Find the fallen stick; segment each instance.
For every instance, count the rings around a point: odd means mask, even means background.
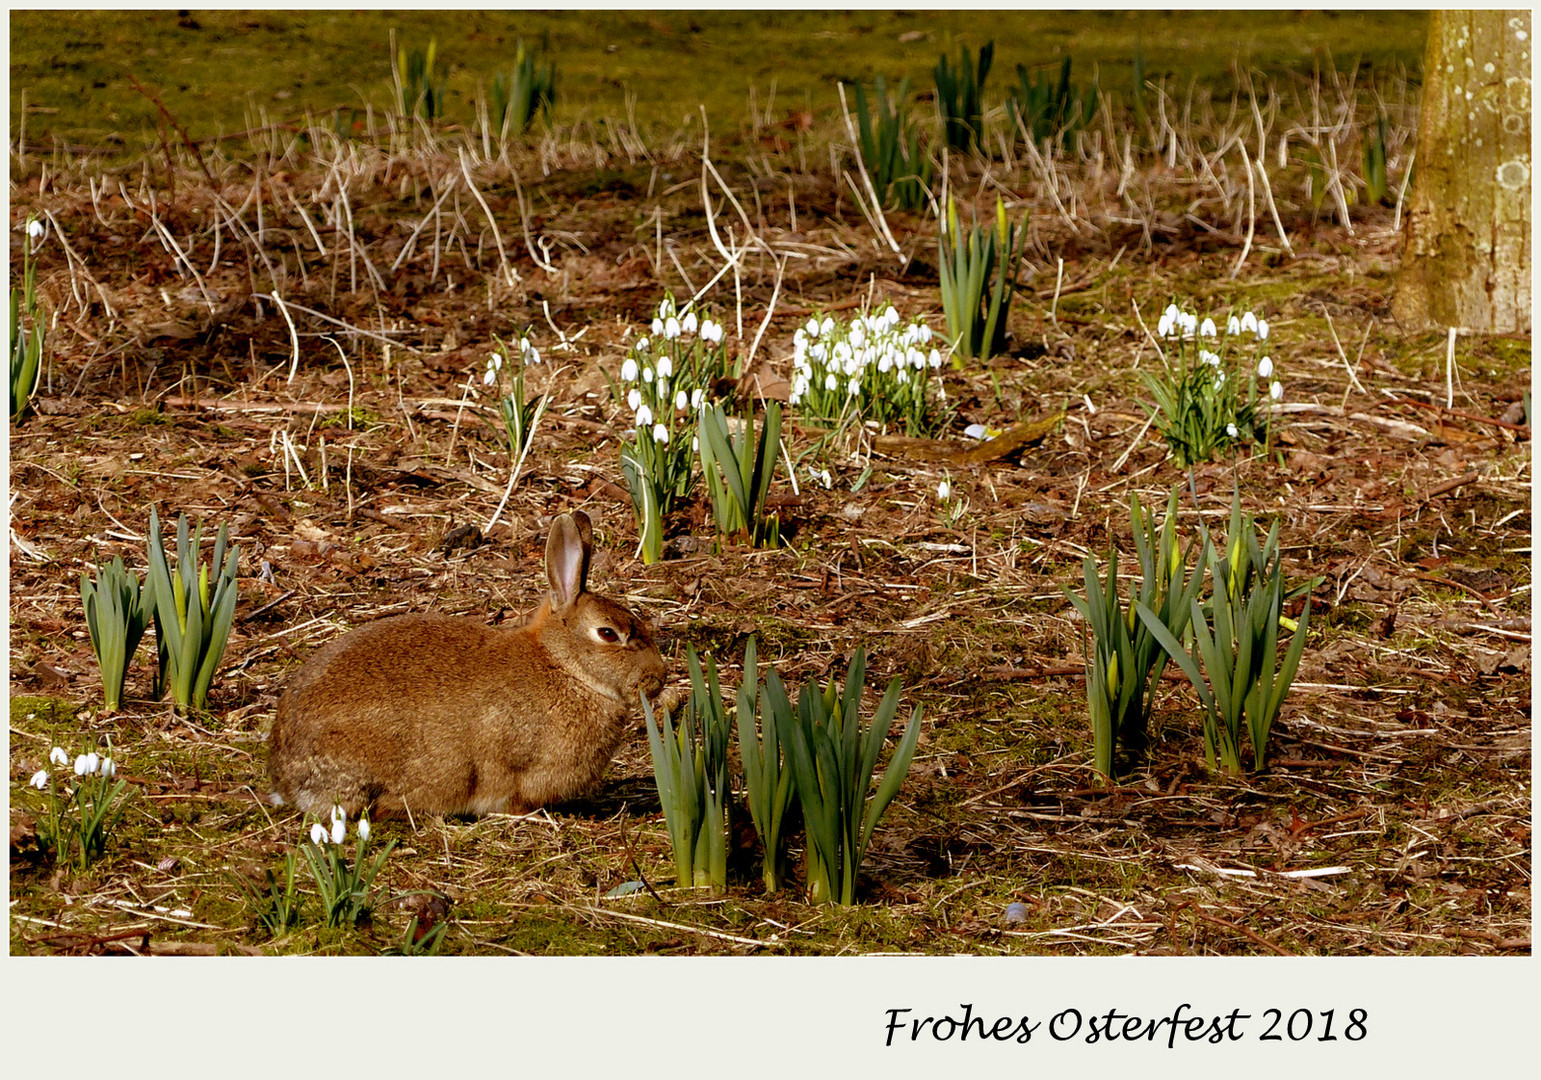
[[[874,448],[883,454],[957,466],[980,465],[1009,458],[1031,444],[1042,440],[1062,423],[1066,415],[1063,410],[1040,418],[1015,425],[995,438],[973,446],[964,446],[952,441],[914,438],[903,436],[879,436],[874,441]]]
[[[1425,402],[1402,397],[1395,397],[1387,400],[1384,404],[1397,404],[1423,408],[1484,424],[1514,431],[1529,439],[1531,434],[1531,426],[1513,423],[1499,419],[1487,417],[1431,402]]]
[[[1430,488],[1426,494],[1423,501],[1428,502],[1460,487],[1477,481],[1480,477],[1480,473],[1474,469],[1456,477],[1442,482]]]

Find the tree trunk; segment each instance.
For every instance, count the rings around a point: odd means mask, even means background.
[[[1408,208],[1407,237],[1393,308],[1398,321],[1417,329],[1454,327],[1477,333],[1526,333],[1530,332],[1531,220],[1531,13],[1527,11],[1434,11],[1430,21],[1415,168]]]

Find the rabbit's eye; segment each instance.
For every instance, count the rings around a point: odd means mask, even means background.
[[[608,626],[600,626],[595,629],[596,635],[604,642],[613,644],[619,642],[619,635],[614,629]]]

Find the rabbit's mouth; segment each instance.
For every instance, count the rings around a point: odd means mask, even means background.
[[[663,675],[659,673],[649,673],[640,680],[638,688],[643,695],[651,702],[656,703],[665,686]]]
[[[579,674],[579,681],[598,694],[619,705],[636,706],[636,698],[639,691],[651,702],[655,701],[664,688],[664,681],[661,674],[649,673],[626,685],[611,685]]]

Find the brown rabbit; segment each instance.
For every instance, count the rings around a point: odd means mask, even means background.
[[[575,795],[602,776],[642,692],[653,699],[663,687],[665,667],[647,624],[614,602],[585,591],[593,541],[590,520],[582,511],[553,520],[545,557],[551,594],[522,626],[494,629],[467,619],[428,614],[405,614],[368,623],[324,647],[304,664],[281,693],[270,738],[270,769],[278,800],[318,815],[339,804],[352,815],[369,806],[381,812],[480,813],[526,810]]]

